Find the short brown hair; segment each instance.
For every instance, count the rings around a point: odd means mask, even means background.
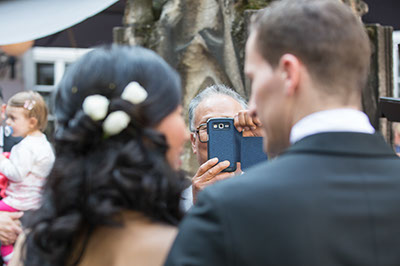
[[[311,76],[326,93],[340,93],[340,96],[345,95],[351,92],[361,93],[362,88],[366,85],[367,77],[370,65],[370,44],[366,31],[361,22],[351,11],[347,6],[337,0],[280,0],[273,3],[258,13],[253,19],[251,28],[257,35],[256,45],[259,52],[274,68],[278,66],[280,58],[287,53],[295,55],[307,68]]]
[[[32,91],[24,91],[16,94],[11,97],[8,102],[8,106],[25,108],[27,117],[33,117],[37,119],[37,128],[43,132],[46,129],[47,125],[48,109],[46,104],[43,98],[39,93]]]

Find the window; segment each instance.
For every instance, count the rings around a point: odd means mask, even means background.
[[[41,92],[51,92],[61,79],[67,67],[81,56],[92,49],[72,48],[64,48],[42,47],[34,47],[24,55],[23,61],[24,69],[25,89],[30,90],[32,89]]]
[[[35,47],[23,55],[23,66],[25,90],[33,90],[37,91],[42,95],[48,106],[49,110],[49,123],[46,132],[48,136],[52,136],[52,132],[54,128],[54,118],[52,115],[52,108],[50,99],[51,97],[51,93],[61,79],[67,67],[81,56],[92,49],[72,48],[64,48],[42,47]]]
[[[48,63],[36,63],[36,84],[39,85],[54,85],[54,64]]]

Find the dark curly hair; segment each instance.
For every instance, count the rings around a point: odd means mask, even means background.
[[[168,148],[165,136],[153,129],[159,122],[179,106],[181,98],[181,87],[179,75],[160,57],[150,50],[140,47],[131,47],[114,45],[93,50],[69,67],[54,96],[55,114],[58,123],[55,138],[56,161],[44,188],[43,205],[31,215],[28,224],[29,232],[27,236],[25,265],[66,265],[78,263],[88,240],[94,229],[99,226],[122,226],[120,214],[122,210],[133,210],[141,212],[155,221],[176,225],[183,215],[179,206],[181,193],[188,184],[183,174],[172,169],[169,165],[165,156]],[[123,110],[132,118],[127,128],[117,135],[104,137],[101,126],[103,121],[94,121],[83,112],[82,103],[86,97],[95,94],[101,94],[110,100],[108,113],[117,110]],[[130,81],[136,81],[146,89],[148,96],[144,102],[136,105],[121,99],[121,93]],[[83,243],[81,251],[76,249]]]

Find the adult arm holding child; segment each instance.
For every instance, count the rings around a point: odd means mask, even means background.
[[[31,151],[24,146],[15,146],[13,153],[10,155],[10,159],[6,158],[4,155],[0,155],[0,171],[10,180],[14,182],[22,182],[23,178],[27,176],[31,169],[33,160]]]
[[[22,231],[21,224],[19,220],[23,215],[23,213],[21,212],[0,212],[0,243],[3,245],[8,245],[13,244],[16,240],[18,236]]]

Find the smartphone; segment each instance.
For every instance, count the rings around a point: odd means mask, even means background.
[[[236,163],[240,160],[239,155],[240,143],[239,143],[241,135],[236,129],[234,125],[234,118],[212,118],[207,121],[208,145],[207,147],[208,151],[208,159],[217,157],[220,162],[227,160],[230,162],[229,167],[222,171],[224,172],[232,172],[236,171]]]
[[[241,168],[244,172],[245,171],[249,168],[259,163],[267,160],[268,158],[266,154],[263,150],[263,138],[261,137],[243,137],[241,138],[240,147],[240,156]]]
[[[379,107],[381,111],[381,117],[386,117],[389,121],[394,122],[400,122],[400,99],[396,98],[386,97],[380,97],[379,106]]]

